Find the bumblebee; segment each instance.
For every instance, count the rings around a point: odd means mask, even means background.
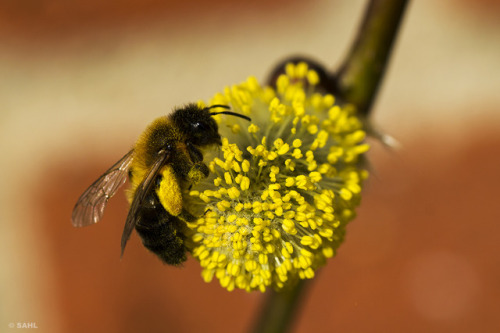
[[[183,206],[182,190],[197,184],[209,175],[209,169],[203,161],[203,150],[212,146],[218,146],[222,144],[217,124],[212,116],[219,114],[231,115],[250,120],[247,116],[229,111],[227,105],[213,105],[204,109],[194,104],[189,104],[184,107],[176,109],[169,115],[156,119],[142,134],[131,151],[126,154],[91,185],[79,198],[72,213],[72,224],[76,227],[86,226],[100,221],[108,201],[125,182],[128,176],[131,186],[127,196],[130,205],[121,240],[121,253],[122,257],[127,242],[134,228],[140,236],[145,247],[154,253],[164,262],[171,265],[178,265],[186,261],[186,252],[184,231],[185,223],[197,219]],[[215,108],[222,108],[226,111],[211,112]]]

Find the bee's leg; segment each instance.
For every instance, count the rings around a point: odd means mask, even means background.
[[[202,163],[203,162],[199,162],[194,164],[193,164],[187,175],[188,181],[195,185],[205,178],[209,176],[209,170],[206,164]]]
[[[201,151],[192,144],[189,142],[186,143],[188,153],[190,158],[193,163],[198,163],[203,161],[203,155]]]
[[[182,211],[177,217],[182,220],[186,222],[193,222],[197,220],[199,218],[195,216],[187,211],[188,210],[183,209]]]

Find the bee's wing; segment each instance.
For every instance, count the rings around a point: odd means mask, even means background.
[[[86,226],[100,221],[103,215],[107,202],[126,181],[128,171],[133,158],[133,150],[131,150],[94,182],[80,197],[75,205],[72,215],[72,222],[73,226],[78,227]]]
[[[170,154],[168,150],[163,150],[158,153],[158,157],[155,161],[145,177],[136,189],[132,203],[130,207],[122,235],[121,242],[121,256],[123,256],[124,250],[127,242],[138,221],[137,213],[140,206],[144,201],[152,189],[156,178],[162,166],[166,164],[168,161]]]

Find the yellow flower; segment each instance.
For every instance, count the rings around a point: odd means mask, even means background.
[[[188,205],[201,213],[197,221],[188,224],[188,248],[203,268],[202,276],[207,283],[216,277],[224,288],[265,291],[268,286],[278,290],[293,284],[299,279],[313,279],[316,270],[335,254],[344,237],[346,224],[355,216],[355,208],[360,202],[362,183],[368,173],[363,168],[363,155],[370,147],[364,142],[365,134],[352,106],[336,104],[334,96],[315,92],[319,76],[304,63],[286,65],[286,73],[277,78],[276,89],[261,86],[253,76],[241,84],[225,88],[223,92],[215,95],[208,105],[221,104],[230,106],[232,111],[251,116],[252,122],[248,123],[235,117],[216,116],[223,138],[221,151],[209,163],[212,177],[189,192]]]

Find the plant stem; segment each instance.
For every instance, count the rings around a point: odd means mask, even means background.
[[[297,285],[290,289],[279,292],[273,290],[269,290],[265,301],[265,305],[263,306],[258,320],[252,331],[254,333],[283,333],[288,331],[292,324],[300,304],[302,304],[301,300],[309,281],[304,280],[300,280]]]
[[[368,116],[370,112],[382,80],[403,15],[408,2],[407,0],[371,0],[367,8],[363,20],[354,43],[349,53],[337,73],[337,82],[341,97],[346,101],[355,105],[361,115]]]

